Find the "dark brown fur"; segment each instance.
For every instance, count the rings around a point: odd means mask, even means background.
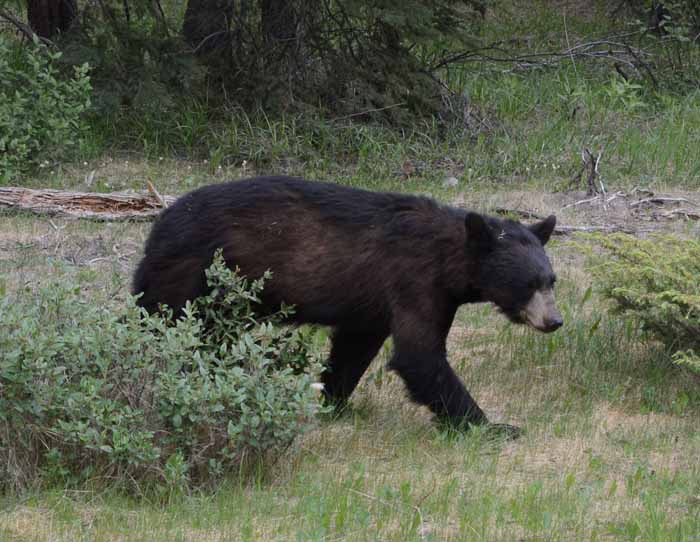
[[[553,276],[542,247],[554,226],[552,219],[531,227],[440,205],[432,199],[410,195],[376,193],[337,185],[284,177],[264,177],[208,186],[185,195],[165,211],[154,226],[134,279],[133,293],[143,293],[140,303],[151,312],[162,302],[179,312],[185,302],[206,292],[204,269],[210,265],[215,249],[222,248],[226,262],[253,279],[269,268],[274,275],[264,289],[263,303],[271,309],[283,302],[296,306],[295,322],[334,326],[333,343],[328,372],[323,376],[327,394],[333,401],[346,401],[386,338],[391,334],[396,348],[389,366],[402,376],[413,399],[431,408],[439,417],[461,423],[484,423],[487,419],[447,363],[445,341],[458,307],[464,303],[493,301],[516,323],[520,307],[531,297],[536,282],[548,281]]]

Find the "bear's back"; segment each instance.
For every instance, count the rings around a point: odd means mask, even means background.
[[[134,290],[153,289],[153,298],[166,297],[170,306],[181,306],[184,300],[207,290],[203,270],[210,264],[214,251],[221,248],[229,266],[238,266],[245,275],[256,278],[269,269],[274,274],[263,295],[272,305],[283,301],[299,306],[302,318],[309,321],[332,321],[342,314],[360,314],[367,306],[378,312],[386,311],[397,279],[420,271],[428,281],[439,252],[455,251],[455,243],[463,242],[463,230],[456,226],[459,222],[452,211],[427,198],[409,195],[373,192],[330,183],[317,182],[288,177],[264,177],[236,181],[203,187],[185,195],[163,213],[151,231],[141,272],[137,272]]]

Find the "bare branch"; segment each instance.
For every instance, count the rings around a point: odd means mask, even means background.
[[[686,198],[680,197],[676,198],[670,197],[649,197],[630,204],[630,207],[635,207],[653,204],[662,205],[669,203],[688,203],[692,205],[698,205],[691,201]]]
[[[653,56],[644,50],[636,48],[621,40],[641,33],[636,31],[578,44],[573,46],[569,45],[567,32],[567,49],[560,51],[549,51],[520,54],[514,54],[502,46],[517,40],[502,41],[448,56],[433,64],[429,70],[434,71],[451,64],[470,62],[490,62],[515,64],[515,69],[524,69],[541,68],[553,66],[564,60],[570,60],[575,65],[576,58],[605,59],[628,66],[640,74],[640,65],[656,87],[657,83],[649,65],[642,58]]]
[[[588,169],[587,184],[587,195],[592,196],[606,193],[605,187],[600,176],[599,167],[603,152],[603,147],[595,157],[586,147],[581,151],[582,165],[581,170],[572,178],[571,185],[576,187],[580,184],[584,172]],[[586,200],[578,203],[585,203],[594,200]],[[601,189],[596,186],[596,178]]]
[[[575,226],[557,225],[553,233],[554,235],[563,236],[578,233],[623,233],[632,234],[645,233],[652,230],[646,229],[634,229],[619,225],[607,225],[585,226]]]
[[[149,191],[158,201],[160,203],[161,207],[165,208],[167,207],[167,203],[157,190],[150,180],[147,180],[147,186]]]
[[[570,204],[568,204],[561,208],[561,210],[564,210],[569,208],[578,206],[583,204],[592,203],[599,200],[599,196],[598,195],[594,196],[594,197],[581,200],[575,202]]]
[[[347,119],[365,115],[372,113],[379,112],[399,107],[406,105],[406,101],[397,103],[382,107],[358,112],[343,116],[332,119],[331,122],[334,122]]]
[[[675,209],[662,213],[658,216],[662,218],[674,218],[678,216],[683,217],[688,220],[700,220],[700,213],[688,209],[678,208],[680,209]]]
[[[40,37],[32,30],[30,26],[24,23],[6,10],[0,8],[0,17],[8,22],[12,25],[29,40],[32,41],[37,40],[47,45],[52,45],[53,43],[49,39]]]

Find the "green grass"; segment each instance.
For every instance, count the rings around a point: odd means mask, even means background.
[[[256,174],[285,173],[330,180],[375,189],[425,192],[438,195],[451,192],[442,188],[445,177],[455,176],[464,190],[490,190],[501,187],[560,190],[568,188],[572,176],[580,169],[582,148],[604,149],[600,170],[611,191],[642,185],[658,190],[670,187],[693,189],[700,187],[700,163],[696,157],[700,142],[700,92],[683,95],[642,93],[622,86],[614,73],[563,64],[556,70],[518,75],[468,71],[459,80],[482,124],[450,127],[444,134],[436,122],[422,121],[401,132],[389,127],[292,115],[276,119],[233,112],[211,120],[193,104],[167,118],[127,120],[134,125],[116,127],[127,135],[105,132],[104,125],[96,125],[92,146],[84,146],[83,158],[73,163],[51,164],[21,184],[106,191],[124,189],[144,190],[146,175],[164,192],[180,192],[202,184]],[[641,103],[637,109],[624,104],[628,99]],[[84,182],[94,170],[93,184]]]
[[[654,189],[679,188],[694,189],[700,187],[700,164],[696,156],[700,143],[700,93],[665,100],[665,106],[653,106],[653,110],[631,114],[599,102],[604,99],[592,95],[597,89],[585,89],[574,97],[554,94],[539,98],[528,95],[533,92],[532,80],[518,78],[510,93],[523,92],[522,104],[539,103],[536,109],[509,118],[501,113],[492,133],[479,135],[473,140],[456,132],[441,140],[434,125],[418,125],[409,133],[401,134],[383,127],[304,120],[294,117],[258,125],[245,116],[233,118],[224,128],[210,127],[204,157],[192,152],[179,159],[175,150],[144,143],[143,154],[114,151],[114,155],[88,156],[79,162],[49,166],[22,185],[109,191],[128,189],[144,190],[147,177],[164,193],[180,193],[200,185],[249,175],[287,173],[374,189],[423,192],[437,196],[454,194],[456,190],[443,188],[444,178],[454,176],[459,180],[459,190],[493,190],[503,187],[523,189],[559,190],[568,188],[573,175],[580,169],[580,153],[584,147],[604,150],[600,169],[609,190],[627,189],[640,185]],[[480,103],[501,103],[502,98],[490,94],[499,92],[502,82],[497,76],[474,84]],[[549,85],[560,87],[564,75],[547,79]],[[568,118],[575,107],[578,112],[575,122]],[[407,176],[401,172],[407,167],[415,169]],[[85,182],[92,174],[93,182]]]

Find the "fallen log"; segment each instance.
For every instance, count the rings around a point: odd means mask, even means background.
[[[173,203],[176,198],[172,196],[161,196],[153,191],[148,195],[133,193],[98,193],[76,192],[48,189],[32,189],[20,187],[0,187],[0,209],[5,208],[20,210],[42,215],[110,221],[133,221],[152,220],[162,211],[163,207]]]

